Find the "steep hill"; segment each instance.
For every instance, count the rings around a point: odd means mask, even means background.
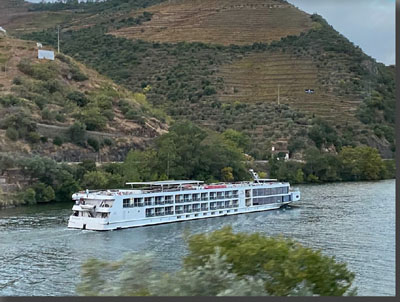
[[[2,67],[0,81],[0,152],[16,152],[45,155],[52,157],[58,160],[77,161],[88,158],[106,161],[122,160],[130,148],[144,149],[150,139],[166,131],[165,116],[150,108],[143,93],[133,93],[115,84],[110,80],[89,69],[67,56],[57,53],[55,61],[38,59],[36,43],[32,41],[25,41],[3,36],[0,40],[0,63]],[[82,127],[75,122],[85,123],[86,127]],[[164,119],[163,123],[158,119]]]
[[[272,143],[278,140],[288,141],[293,151],[313,145],[335,151],[346,145],[366,144],[378,148],[384,157],[392,157],[394,149],[394,67],[388,67],[378,63],[336,31],[319,16],[306,14],[284,1],[265,0],[227,1],[200,1],[190,0],[170,1],[144,8],[121,6],[122,0],[111,0],[119,9],[107,10],[107,19],[96,13],[82,22],[63,24],[61,48],[66,53],[106,75],[133,91],[149,88],[147,95],[149,101],[177,119],[189,119],[220,132],[231,127],[250,135],[252,144],[246,151],[259,159],[267,157]],[[56,32],[52,29],[23,36],[56,46]],[[306,89],[312,89],[314,93],[306,93]],[[87,9],[82,9],[82,13],[89,13]]]
[[[285,1],[279,0],[222,0],[218,1],[210,0],[175,0],[166,2],[144,9],[152,14],[152,19],[137,26],[124,27],[111,33],[118,36],[134,39],[141,39],[149,41],[168,42],[200,42],[227,45],[233,44],[242,45],[257,42],[270,42],[289,35],[297,35],[312,28],[312,23],[308,15],[296,9]],[[133,12],[132,16],[137,16],[141,11]]]

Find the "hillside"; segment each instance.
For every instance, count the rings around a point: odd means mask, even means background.
[[[149,41],[166,42],[200,42],[227,45],[233,44],[242,45],[257,42],[270,42],[289,35],[297,35],[312,28],[312,22],[306,14],[296,9],[285,1],[279,0],[223,0],[219,1],[207,0],[175,0],[166,2],[144,9],[152,15],[152,19],[137,26],[129,26],[110,32],[114,35],[132,39],[141,39]],[[133,17],[142,12],[140,10],[133,13]]]
[[[395,149],[394,132],[394,68],[377,63],[330,26],[318,15],[308,15],[284,1],[265,0],[227,1],[197,1],[193,0],[167,1],[151,6],[133,6],[134,1],[110,0],[104,14],[97,13],[93,7],[86,8],[81,5],[81,13],[91,15],[79,21],[62,24],[61,50],[135,92],[148,87],[147,98],[152,105],[165,111],[176,119],[190,119],[198,124],[221,132],[229,128],[241,131],[251,138],[251,143],[245,151],[258,159],[268,158],[271,144],[279,140],[287,141],[294,153],[312,145],[335,152],[345,145],[368,145],[377,148],[384,157],[391,158]],[[54,28],[21,36],[56,46],[56,37]],[[67,13],[66,5],[62,9],[49,5],[36,10],[43,13]],[[305,89],[314,89],[314,94],[305,93]]]
[[[110,80],[65,55],[57,54],[54,61],[37,59],[37,50],[36,43],[32,41],[25,41],[3,36],[0,40],[0,62],[2,67],[0,81],[0,152],[13,152],[46,155],[58,160],[67,161],[79,161],[89,158],[102,161],[118,161],[123,159],[130,148],[144,149],[150,139],[166,132],[165,116],[155,111],[149,106],[143,93],[133,93],[115,84]]]

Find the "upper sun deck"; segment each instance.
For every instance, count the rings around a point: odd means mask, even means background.
[[[123,189],[101,190],[91,190],[81,191],[73,195],[73,199],[77,199],[81,197],[91,198],[114,199],[115,196],[128,195],[134,195],[156,193],[164,193],[184,191],[198,191],[209,190],[238,189],[243,187],[262,186],[269,185],[273,187],[281,185],[287,186],[290,184],[286,182],[279,182],[275,179],[258,179],[257,182],[246,182],[224,183],[204,184],[204,181],[192,180],[171,180],[165,181],[143,182],[130,182],[125,184],[131,185],[132,189]],[[142,186],[141,188],[133,189],[134,186]]]

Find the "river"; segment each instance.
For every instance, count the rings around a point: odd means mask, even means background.
[[[269,235],[280,235],[292,238],[309,247],[321,249],[324,254],[334,256],[336,260],[347,263],[349,269],[357,275],[353,284],[358,288],[358,295],[367,296],[395,296],[395,179],[375,182],[352,182],[317,185],[301,185],[302,198],[296,207],[285,209],[153,226],[105,232],[86,231],[67,229],[67,221],[71,211],[72,203],[41,205],[0,210],[0,296],[44,295],[59,296],[75,295],[75,287],[79,280],[80,266],[83,261],[90,257],[112,260],[119,259],[125,252],[152,252],[157,256],[160,266],[167,270],[173,270],[180,266],[182,256],[187,252],[182,236],[186,229],[193,233],[213,231],[227,225],[232,225],[234,231],[259,232]]]

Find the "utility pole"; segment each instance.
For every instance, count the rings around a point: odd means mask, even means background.
[[[60,51],[60,25],[58,25],[58,54]]]
[[[280,86],[278,83],[278,105],[280,105]]]

